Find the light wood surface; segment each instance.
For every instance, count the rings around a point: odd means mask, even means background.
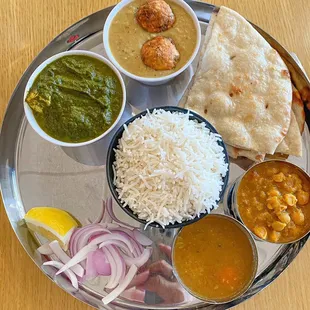
[[[31,61],[48,42],[66,28],[83,17],[98,10],[116,3],[116,1],[104,0],[0,0],[0,19],[1,23],[0,34],[1,41],[0,56],[0,121],[2,121],[8,101],[20,77]],[[70,296],[59,288],[44,276],[23,250],[12,230],[1,202],[0,213],[0,309],[7,310],[80,310],[93,309]],[[237,11],[272,35],[289,50],[296,53],[310,75],[310,0],[209,0],[212,4],[225,5]],[[245,303],[235,308],[239,310],[279,310],[292,310],[310,309],[310,244],[308,244],[298,256],[288,270],[278,279],[265,290]]]

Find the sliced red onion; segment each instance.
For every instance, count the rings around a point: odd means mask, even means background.
[[[91,224],[75,230],[72,235],[70,239],[69,248],[71,256],[73,256],[83,247],[87,244],[88,240],[91,236],[106,233],[111,233],[108,229],[104,227],[100,224]]]
[[[106,288],[113,288],[116,286],[113,286],[115,282],[116,272],[117,267],[116,262],[108,247],[104,247],[106,248],[102,248],[103,251],[106,256],[107,259],[110,265],[111,270],[111,274],[108,282],[105,287]]]
[[[133,232],[131,230],[121,227],[119,228],[111,229],[111,231],[120,233],[122,235],[128,239],[132,245],[133,246],[133,250],[132,252],[135,258],[136,257],[141,255],[143,251],[143,247],[135,240],[133,236]]]
[[[130,251],[126,244],[124,242],[117,240],[107,240],[103,242],[99,245],[99,248],[106,247],[104,246],[110,245],[114,245],[118,247],[120,249],[126,254],[131,257],[133,257],[133,255]]]
[[[37,250],[40,254],[47,255],[52,255],[53,253],[53,252],[49,245],[49,242],[46,243],[40,246]]]
[[[94,263],[97,271],[99,275],[106,276],[111,275],[111,268],[109,263],[103,251],[98,249],[98,250],[95,251],[93,259],[94,259]]]
[[[95,227],[89,227],[88,229],[84,231],[83,235],[80,235],[80,237],[77,244],[77,249],[78,251],[85,246],[86,246],[92,237],[97,237],[101,235],[107,234],[111,234],[109,230],[105,228]]]
[[[70,280],[73,287],[77,289],[78,289],[78,282],[77,278],[73,272],[69,269],[67,270],[64,271],[64,272]],[[60,269],[64,267],[64,264],[61,263],[56,261],[49,261],[42,264],[45,266],[52,266],[58,269]],[[55,277],[56,277],[58,273],[56,273]]]
[[[120,294],[120,296],[128,300],[136,302],[144,303],[145,295],[145,290],[139,290],[133,287],[129,289],[127,289]]]
[[[139,268],[143,266],[149,259],[152,253],[152,249],[151,248],[148,248],[144,249],[143,253],[138,257],[133,258],[128,256],[125,254],[121,254],[127,266],[135,265]]]
[[[111,246],[107,246],[107,248],[110,252],[113,257],[116,264],[116,272],[115,277],[113,283],[108,287],[107,285],[106,288],[114,289],[121,281],[123,276],[124,270],[125,269],[126,271],[126,265],[124,264],[124,260],[118,250],[114,247],[110,245]]]
[[[88,254],[89,253],[96,250],[97,248],[97,246],[88,244],[83,248],[68,261],[56,274],[57,275],[61,273],[75,265],[85,260]]]
[[[133,287],[142,285],[143,284],[148,280],[150,273],[150,272],[151,271],[147,270],[141,273],[136,275],[128,286],[127,289],[129,289]]]
[[[90,242],[89,241],[89,245],[96,245],[103,242],[107,240],[118,240],[123,242],[126,244],[130,251],[133,251],[133,246],[130,240],[119,233],[110,233],[112,234],[108,234],[102,235],[94,239]]]
[[[94,261],[94,253],[97,251],[93,251],[93,252],[88,253],[86,260],[86,271],[85,276],[83,280],[89,280],[97,277],[98,275]]]
[[[126,223],[118,219],[115,214],[113,210],[113,202],[111,197],[107,199],[106,209],[109,215],[113,220],[114,221],[120,224],[127,226],[127,227],[136,228],[136,227]]]
[[[110,229],[114,231],[114,230],[121,231],[125,233],[131,237],[133,238],[134,237],[133,232],[133,230],[125,227],[117,227],[115,228]]]
[[[151,243],[153,243],[151,239],[150,239],[142,233],[137,229],[134,229],[133,232],[133,234],[137,242],[138,242],[143,246],[149,246],[153,244]]]
[[[65,264],[70,261],[71,258],[66,254],[60,246],[57,240],[53,241],[49,244],[49,245],[54,254],[58,257],[61,262]],[[71,269],[74,273],[80,277],[83,277],[84,273],[84,269],[78,264],[75,265],[71,267]]]
[[[135,265],[132,265],[129,269],[129,270],[124,279],[115,289],[102,299],[102,302],[106,305],[113,301],[116,298],[125,290],[136,274],[138,269]]]

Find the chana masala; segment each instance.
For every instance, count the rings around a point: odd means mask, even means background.
[[[253,248],[248,235],[240,228],[238,224],[226,216],[218,215],[208,215],[195,223],[184,227],[176,238],[173,250],[173,262],[175,270],[184,286],[188,288],[190,292],[199,298],[209,301],[222,302],[226,302],[235,298],[244,292],[249,286],[254,278],[257,267],[257,261],[255,257]]]
[[[255,166],[248,171],[242,179],[237,191],[237,201],[239,213],[245,225],[256,235],[260,238],[275,243],[282,243],[291,242],[297,240],[308,232],[310,228],[310,205],[309,201],[310,185],[309,177],[298,168],[291,164],[280,161],[269,161]]]

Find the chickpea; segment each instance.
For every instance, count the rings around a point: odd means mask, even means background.
[[[296,209],[291,212],[291,217],[292,219],[296,225],[302,225],[304,222],[304,215],[301,210],[300,210],[296,208]]]
[[[291,220],[290,215],[286,212],[279,212],[281,213],[277,213],[277,216],[282,223],[288,224]]]
[[[272,223],[272,227],[274,230],[279,232],[283,230],[286,226],[286,224],[279,221],[276,221]]]
[[[280,173],[273,175],[273,180],[278,183],[283,182],[285,180],[285,176],[281,171]]]
[[[268,209],[273,210],[273,205],[269,203],[268,202],[267,207]]]
[[[274,188],[272,189],[268,192],[269,197],[270,196],[280,196],[280,192],[275,188]]]
[[[275,205],[279,204],[279,200],[277,196],[274,196],[267,198],[267,202],[273,205]]]
[[[292,194],[285,194],[284,196],[284,200],[287,204],[289,206],[295,206],[297,202],[297,198]]]
[[[267,229],[265,227],[261,226],[255,226],[253,230],[256,235],[260,238],[265,240],[267,237]]]
[[[275,208],[277,212],[281,212],[287,209],[287,206],[283,204],[281,204]]]
[[[266,173],[268,176],[271,176],[279,172],[278,171],[276,168],[269,168]]]
[[[304,205],[308,203],[309,201],[309,193],[301,190],[300,189],[297,193],[297,200],[299,205]]]
[[[272,230],[272,231],[269,235],[270,241],[273,242],[277,242],[279,239],[281,235],[280,233],[274,230]]]

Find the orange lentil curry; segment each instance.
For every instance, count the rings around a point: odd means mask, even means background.
[[[211,300],[219,302],[228,300],[233,298],[245,290],[252,279],[255,265],[253,251],[251,244],[246,234],[239,228],[237,224],[224,217],[209,215],[193,224],[184,227],[176,239],[173,254],[174,267],[183,284],[196,296],[206,300]]]
[[[310,185],[309,178],[297,168],[290,164],[278,161],[270,161],[253,167],[243,178],[239,186],[237,193],[237,202],[240,215],[245,225],[255,234],[260,238],[272,242],[277,243],[294,241],[298,239],[308,232],[310,228],[310,205],[309,201]]]

